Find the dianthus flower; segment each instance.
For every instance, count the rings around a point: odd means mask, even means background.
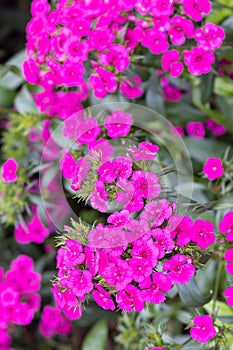
[[[229,274],[233,275],[233,248],[228,250],[227,250],[224,255],[224,259],[225,259],[227,263],[226,265],[226,269]]]
[[[226,297],[226,301],[232,308],[233,306],[233,286],[232,286],[229,288],[225,289],[224,294],[224,296]]]
[[[194,34],[195,39],[197,42],[199,47],[201,47],[206,50],[215,50],[219,48],[222,44],[223,41],[225,37],[225,33],[223,29],[215,24],[211,23],[206,23],[203,28],[198,28],[195,32],[195,36]]]
[[[211,71],[213,63],[215,62],[215,58],[213,52],[209,51],[207,51],[204,49],[200,47],[195,47],[190,50],[192,51],[185,50],[183,51],[184,57],[184,62],[187,66],[190,73],[197,76],[208,73]]]
[[[225,214],[222,221],[219,224],[219,231],[222,233],[226,234],[226,240],[233,242],[233,212],[229,212]]]
[[[2,166],[1,177],[4,182],[16,182],[18,178],[17,174],[18,164],[13,158],[9,158]]]
[[[191,337],[199,342],[204,344],[209,342],[209,340],[215,337],[217,333],[215,328],[213,324],[213,320],[210,316],[206,315],[203,316],[199,315],[200,316],[195,316],[193,320],[194,326],[190,330]]]
[[[104,122],[105,128],[106,126],[108,136],[112,138],[116,138],[120,137],[127,136],[130,131],[131,126],[133,122],[132,116],[129,114],[121,110],[115,110],[112,114],[106,117]]]
[[[65,318],[65,317],[58,308],[50,305],[46,305],[43,309],[39,327],[40,333],[46,338],[50,338],[57,334],[68,334],[71,332],[72,328],[70,321]]]
[[[183,10],[185,14],[189,16],[195,21],[201,21],[203,17],[203,14],[208,14],[211,10],[211,4],[209,0],[189,0],[184,2]]]
[[[191,239],[202,249],[206,249],[211,245],[215,243],[216,239],[216,237],[214,233],[214,226],[211,222],[202,220],[196,220],[193,225],[191,235]]]
[[[188,122],[186,126],[186,130],[189,136],[192,136],[190,137],[201,139],[205,137],[205,128],[203,123],[201,122]]]
[[[224,168],[223,168],[221,159],[217,158],[208,158],[208,160],[206,162],[203,167],[203,173],[206,175],[208,179],[212,181],[215,180],[220,177],[224,174]]]
[[[161,60],[162,67],[165,72],[170,72],[170,75],[173,77],[177,77],[181,75],[183,71],[183,65],[180,61],[179,63],[180,57],[180,55],[178,51],[176,50],[172,50],[165,52],[162,57],[162,62]]]

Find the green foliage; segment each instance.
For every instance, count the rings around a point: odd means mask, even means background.
[[[83,342],[82,346],[82,350],[91,350],[93,349],[104,350],[106,346],[108,335],[108,324],[106,319],[102,319],[95,324],[88,333]]]

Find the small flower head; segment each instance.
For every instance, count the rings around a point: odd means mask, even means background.
[[[224,168],[223,168],[221,159],[217,158],[209,158],[206,162],[203,167],[203,172],[207,177],[208,179],[212,181],[215,180],[220,177],[224,174]]]
[[[13,158],[9,158],[2,166],[2,168],[1,177],[4,182],[16,182],[18,178],[17,174],[18,164]]]
[[[206,315],[202,316],[198,316],[194,317],[193,321],[194,325],[190,330],[191,337],[199,342],[204,344],[209,342],[209,340],[215,337],[217,333],[215,328],[213,324],[213,320],[210,316]]]

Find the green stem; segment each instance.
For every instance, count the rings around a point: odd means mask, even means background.
[[[222,272],[224,265],[224,260],[221,260],[218,265],[217,273],[216,278],[214,289],[213,300],[213,312],[215,312],[216,305],[219,289],[221,277]]]

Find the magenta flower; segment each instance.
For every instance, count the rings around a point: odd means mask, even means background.
[[[152,265],[150,261],[144,258],[131,258],[129,261],[129,263],[132,269],[133,273],[133,278],[135,282],[141,282],[152,273],[153,266]]]
[[[228,250],[227,250],[224,255],[224,258],[226,261],[227,262],[226,267],[227,272],[231,275],[233,275],[233,248]]]
[[[185,50],[183,51],[184,57],[184,62],[187,66],[188,67],[188,71],[192,74],[198,76],[202,74],[206,74],[210,72],[212,68],[212,66],[215,60],[215,56],[214,56],[213,52],[207,51],[202,48],[198,47],[194,47],[189,51]]]
[[[192,264],[188,262],[188,260],[186,256],[179,254],[177,254],[173,256],[171,260],[167,260],[163,265],[163,270],[165,271],[169,271],[169,272],[168,276],[171,278],[171,282],[174,284],[184,284],[188,282],[193,276],[195,273],[195,268]]]
[[[208,0],[190,0],[184,2],[183,10],[185,14],[192,18],[195,21],[201,21],[203,18],[203,14],[207,14],[210,13],[211,9],[211,2]]]
[[[109,158],[113,156],[114,152],[114,148],[113,147],[106,139],[101,138],[91,144],[88,145],[89,153],[91,157],[92,157],[94,153],[98,153],[99,154],[102,161],[102,162],[106,162]]]
[[[229,212],[225,214],[222,221],[219,224],[219,231],[222,233],[226,233],[226,240],[233,242],[233,212]]]
[[[226,133],[226,127],[225,129],[224,125],[217,123],[212,119],[208,119],[206,122],[206,125],[207,129],[211,131],[213,135],[218,136],[220,136]]]
[[[174,0],[168,0],[170,1],[165,0],[159,1],[161,0],[154,0],[152,3],[152,12],[154,16],[169,16],[169,17],[173,14],[174,10]]]
[[[116,300],[119,306],[123,311],[128,312],[132,312],[135,308],[136,312],[141,312],[144,308],[144,301],[142,296],[142,292],[136,287],[132,285],[128,285],[125,289],[119,292],[116,297]]]
[[[189,135],[194,138],[196,138],[201,139],[205,137],[205,130],[204,123],[200,122],[188,122],[186,126],[186,130],[188,134]]]
[[[195,326],[190,329],[190,333],[191,337],[199,342],[204,344],[209,342],[209,340],[215,337],[217,333],[215,328],[213,324],[213,319],[208,315],[201,316],[199,315],[200,316],[195,316],[193,320],[194,325]]]
[[[162,229],[159,228],[152,230],[152,234],[155,239],[155,246],[158,248],[159,252],[158,259],[159,257],[159,259],[164,257],[166,252],[171,252],[174,248],[175,245],[173,240],[171,237],[170,233],[165,229]]]
[[[206,23],[203,28],[198,28],[195,32],[195,39],[197,42],[199,47],[200,47],[206,50],[215,50],[219,48],[222,44],[222,43],[225,38],[225,33],[223,28],[212,23]]]
[[[67,153],[66,152],[60,162],[60,166],[62,170],[63,177],[69,180],[73,179],[74,175],[75,175],[76,171],[77,164],[76,161],[72,155],[68,152]]]
[[[116,287],[117,290],[121,290],[125,289],[128,284],[133,280],[133,276],[132,269],[128,263],[128,262],[123,260],[119,260],[113,263],[109,263],[106,267],[103,273],[103,277],[104,276],[107,283]]]
[[[74,86],[78,86],[84,82],[84,77],[83,79],[84,71],[85,71],[84,67],[81,63],[77,62],[71,62],[66,61],[62,69],[63,77],[63,82],[66,86],[70,87]]]
[[[72,116],[69,118],[65,119],[64,123],[63,134],[65,137],[71,139],[71,140],[77,137],[78,127],[79,129],[80,123],[81,115],[77,114],[77,115]]]
[[[91,117],[81,121],[80,122],[77,134],[77,141],[84,144],[90,144],[96,141],[96,138],[100,135],[101,131],[102,130],[100,125],[97,122],[95,118]]]
[[[225,288],[224,295],[226,297],[226,301],[232,308],[233,306],[233,286],[230,287],[226,289]]]
[[[89,40],[90,48],[96,50],[101,51],[107,48],[111,44],[114,39],[114,35],[109,28],[102,28],[98,30],[92,30],[89,35]]]
[[[158,248],[157,248],[152,240],[153,239],[151,239],[147,241],[139,240],[135,240],[133,243],[132,253],[131,254],[133,258],[142,258],[146,259],[150,262],[152,266],[156,266],[157,264],[159,252]]]
[[[39,326],[40,333],[46,338],[50,338],[55,335],[58,334],[69,334],[72,328],[71,323],[62,315],[60,310],[56,307],[50,305],[46,305],[43,309],[43,310]]]
[[[168,50],[169,46],[169,44],[167,40],[167,36],[164,32],[155,30],[154,29],[150,29],[146,31],[145,30],[145,35],[141,43],[143,47],[148,47],[151,52],[155,54],[160,54]]]
[[[196,220],[192,228],[191,233],[191,238],[193,242],[197,243],[198,246],[202,249],[206,249],[211,245],[215,243],[216,239],[214,232],[215,229],[213,224],[211,222],[202,220]]]
[[[90,169],[90,164],[87,160],[86,158],[80,158],[77,164],[76,171],[76,172],[73,179],[71,187],[74,191],[78,191],[81,187],[81,185],[86,176],[86,175]]]
[[[208,179],[212,181],[220,177],[224,174],[224,168],[223,168],[221,159],[217,158],[208,158],[208,159],[204,165],[203,168],[203,172],[207,177]]]
[[[152,201],[146,204],[143,211],[140,216],[140,218],[148,222],[153,226],[151,227],[158,227],[162,225],[164,221],[165,220],[169,219],[169,218],[172,214],[172,208],[167,200],[161,200],[157,201]]]
[[[180,55],[178,51],[173,49],[173,50],[168,51],[163,54],[161,62],[163,70],[166,72],[169,72],[172,77],[177,77],[181,75],[183,71],[183,66],[182,62],[178,62],[180,59]]]
[[[107,116],[104,122],[105,127],[107,130],[108,137],[115,138],[127,136],[130,131],[131,126],[133,122],[133,118],[130,114],[126,113],[122,110],[115,110],[112,114]]]
[[[90,198],[90,202],[92,206],[95,209],[97,209],[101,212],[106,212],[107,210],[107,206],[108,196],[106,191],[105,186],[103,182],[99,180],[98,179],[95,183],[95,189],[92,193],[91,197]]]
[[[149,142],[143,142],[139,143],[139,148],[135,147],[137,146],[132,146],[128,151],[128,152],[135,161],[148,160],[152,160],[156,158],[156,154],[159,150],[159,147]]]
[[[164,292],[170,292],[168,291],[172,288],[171,282],[167,275],[162,273],[163,272],[156,272],[149,278],[144,279],[143,281],[139,283],[141,289],[143,289],[142,291],[143,299],[147,302],[151,302],[155,304],[158,304],[164,302],[166,298]]]
[[[133,172],[132,178],[132,182],[136,190],[136,192],[143,196],[145,198],[154,198],[158,197],[161,191],[161,187],[158,183],[158,178],[154,173],[150,172],[145,172],[142,170],[138,170]]]
[[[17,174],[16,173],[18,168],[18,164],[13,158],[9,158],[2,166],[2,168],[1,177],[4,182],[16,182],[18,178]]]
[[[134,76],[131,80],[128,78],[124,79],[121,81],[119,89],[121,93],[123,93],[128,99],[132,99],[141,97],[143,93],[142,82],[141,78],[138,76]]]
[[[86,294],[91,292],[93,288],[92,276],[90,272],[86,270],[82,271],[78,269],[70,270],[70,274],[66,281],[65,282],[66,277],[60,281],[62,285],[64,281],[65,286],[69,286],[69,287],[74,295],[78,297],[82,297]]]
[[[93,88],[95,96],[98,98],[104,98],[107,94],[108,93],[112,93],[116,92],[118,86],[115,74],[101,68],[97,68],[96,70],[96,74],[91,74],[89,79],[91,87]]]
[[[105,310],[115,310],[115,306],[110,294],[110,293],[100,286],[96,284],[94,287],[95,288],[92,292],[93,299],[95,300],[97,304],[103,308]]]
[[[192,21],[187,19],[182,16],[176,15],[178,16],[174,16],[171,20],[171,28],[168,33],[170,37],[171,42],[175,45],[181,45],[185,43],[186,37],[190,39],[194,37],[194,31],[195,33],[194,25]]]
[[[124,210],[120,212],[116,212],[112,214],[108,217],[107,222],[114,225],[114,226],[121,227],[125,226],[127,224],[131,221],[131,219],[127,210]]]
[[[118,157],[113,161],[112,165],[113,164],[114,173],[115,173],[118,180],[118,181],[122,180],[126,180],[131,176],[132,172],[132,161],[130,158],[126,157]]]
[[[130,64],[130,62],[129,55],[127,49],[123,46],[118,44],[114,44],[109,47],[108,53],[101,53],[99,56],[100,63],[104,66],[106,66],[112,63],[118,72],[122,72],[128,68]]]
[[[23,66],[23,73],[26,80],[31,84],[35,84],[38,82],[40,71],[37,65],[36,64],[34,59],[30,58],[28,60],[24,61]]]
[[[171,236],[171,237],[176,238],[177,244],[179,246],[183,246],[187,245],[190,241],[191,239],[191,235],[193,224],[192,219],[188,217],[187,216],[182,218],[179,216],[172,216],[168,223],[171,227],[175,226],[175,228],[170,232]],[[176,224],[176,220],[178,220],[178,224]]]

